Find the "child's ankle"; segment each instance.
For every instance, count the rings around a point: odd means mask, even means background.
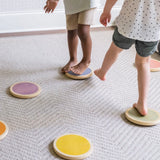
[[[138,100],[137,104],[138,104],[145,107],[146,105],[147,107],[147,103],[145,102],[141,102],[143,101]]]
[[[70,59],[71,62],[76,62],[77,60],[77,58],[73,58],[75,57],[71,58]]]
[[[88,59],[83,58],[81,62],[88,65],[92,62],[90,61],[92,60]]]

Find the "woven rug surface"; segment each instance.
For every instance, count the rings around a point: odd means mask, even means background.
[[[53,140],[58,136],[69,133],[79,134],[88,137],[92,141],[94,148],[94,153],[86,160],[156,160],[160,159],[160,125],[152,127],[143,127],[135,125],[127,121],[124,116],[125,110],[137,101],[137,72],[133,65],[135,57],[135,51],[134,46],[129,50],[123,51],[116,62],[108,73],[105,82],[100,81],[96,76],[86,80],[71,80],[60,73],[61,67],[66,63],[69,58],[68,53],[66,33],[59,33],[55,34],[29,35],[24,36],[0,37],[0,119],[6,122],[9,127],[9,132],[5,139],[0,141],[0,160],[57,160],[61,159],[53,151],[52,146]],[[101,30],[99,31],[92,31],[93,47],[91,68],[95,69],[99,68],[103,60],[106,51],[109,47],[112,39],[113,30]],[[8,89],[11,84],[21,81],[31,81],[40,85],[42,89],[42,93],[38,97],[31,99],[20,99],[10,96]],[[155,72],[151,74],[151,81],[148,102],[148,106],[160,112],[160,72]],[[82,55],[81,46],[78,49],[78,57],[80,61]]]

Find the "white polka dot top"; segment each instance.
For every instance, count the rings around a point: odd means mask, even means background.
[[[116,18],[115,23],[117,25],[119,33],[129,38],[138,40],[142,41],[146,41],[150,42],[151,41],[155,41],[160,40],[160,0],[124,0],[124,5],[123,3],[122,9],[119,16]]]

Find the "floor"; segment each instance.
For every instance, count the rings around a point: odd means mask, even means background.
[[[133,65],[135,57],[135,51],[134,46],[129,50],[123,51],[116,62],[108,73],[105,82],[100,81],[97,77],[94,76],[86,80],[71,80],[60,73],[60,69],[68,61],[68,51],[65,31],[51,34],[28,35],[20,36],[13,35],[13,36],[0,37],[0,115],[0,119],[6,122],[9,127],[9,132],[5,139],[0,142],[0,160],[59,160],[60,158],[53,152],[52,145],[53,141],[57,136],[68,133],[73,133],[82,135],[88,137],[92,141],[94,148],[94,153],[86,160],[156,160],[160,159],[160,125],[149,127],[142,127],[131,123],[126,120],[124,116],[125,110],[133,104],[137,99],[137,85],[136,70]],[[95,69],[100,67],[104,56],[111,43],[113,30],[111,29],[97,29],[91,31],[93,42],[92,61],[91,68]],[[42,88],[42,92],[38,97],[31,99],[20,99],[10,96],[8,89],[11,84],[21,81],[31,81],[39,84]],[[160,73],[155,71],[152,75],[148,102],[150,107],[160,111]],[[82,55],[81,46],[78,49],[79,61]],[[160,59],[156,54],[152,56]]]

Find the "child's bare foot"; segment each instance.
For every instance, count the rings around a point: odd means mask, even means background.
[[[134,103],[136,104],[133,104],[133,107],[137,109],[138,112],[143,116],[147,115],[148,111],[147,107],[145,106],[139,105],[138,103]]]
[[[72,66],[76,65],[77,64],[77,60],[71,60],[61,69],[62,73],[65,73],[70,71]]]
[[[71,71],[75,73],[75,74],[79,74],[79,75],[83,73],[88,67],[90,63],[85,62],[81,61],[80,63],[72,67],[71,66]]]
[[[94,71],[95,74],[100,80],[105,81],[106,79],[104,75],[101,71],[101,69],[98,69]]]

